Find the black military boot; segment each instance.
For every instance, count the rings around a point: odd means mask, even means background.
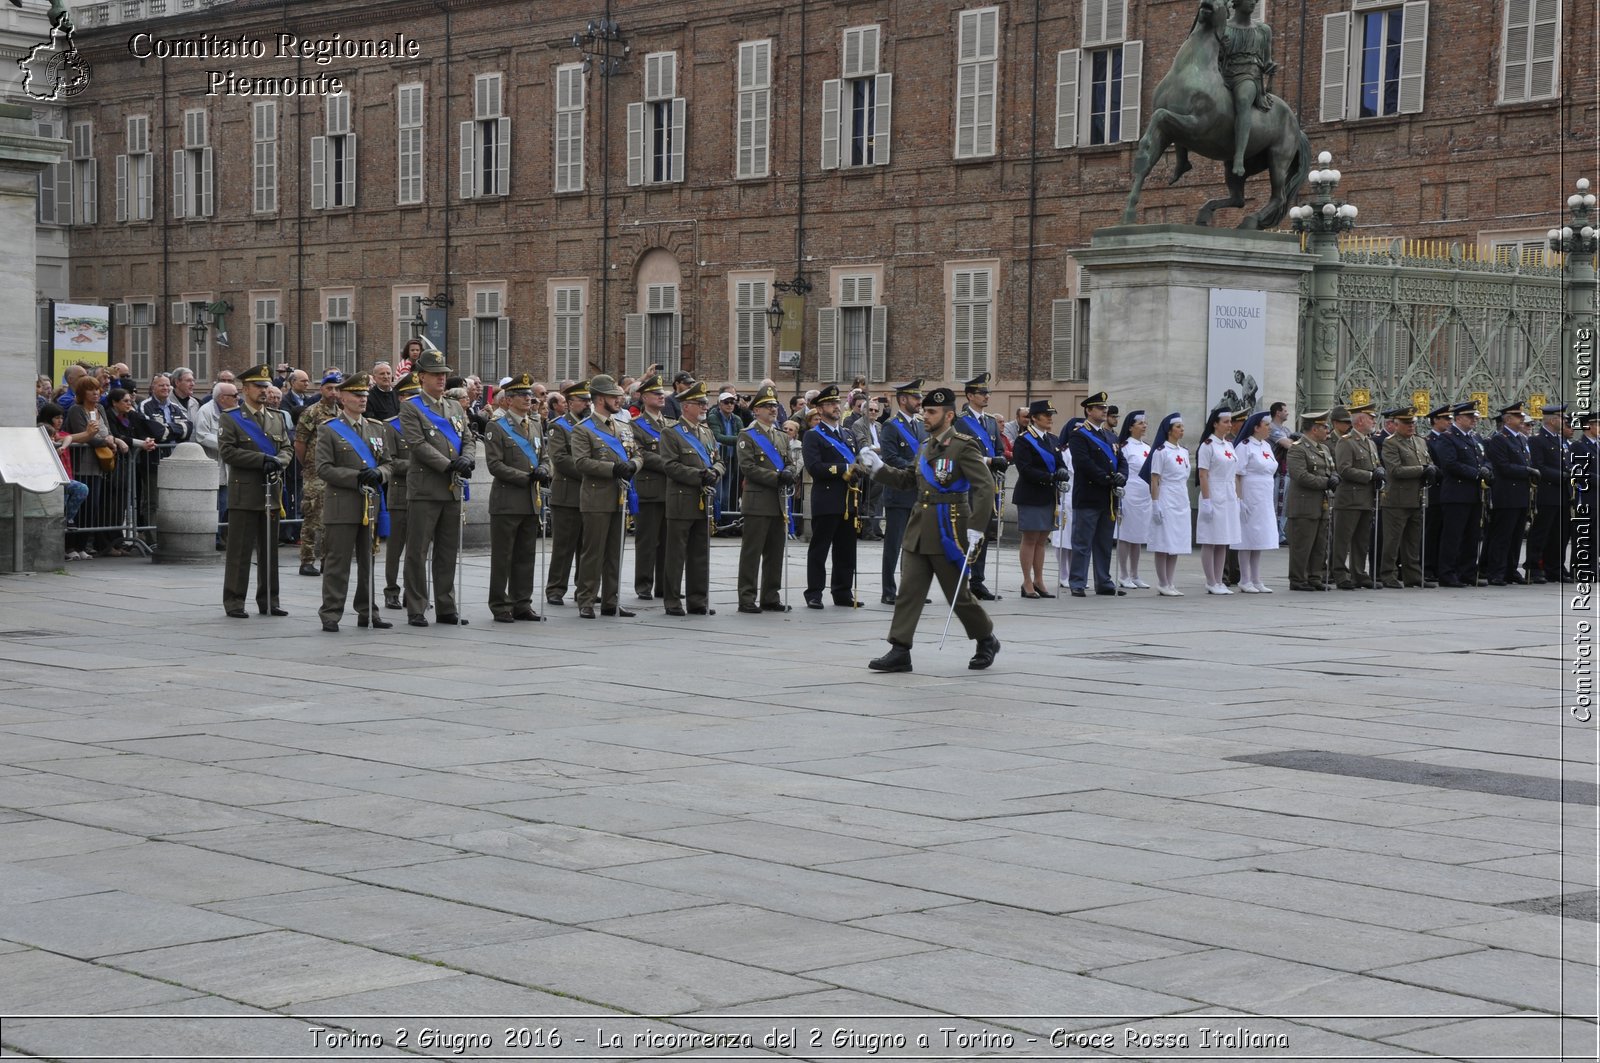
[[[988,668],[993,662],[1001,646],[1000,642],[993,634],[977,640],[976,652],[969,662],[969,670],[980,670]]]
[[[890,651],[883,656],[869,662],[869,669],[885,672],[909,672],[913,671],[910,651],[907,647],[891,644]]]

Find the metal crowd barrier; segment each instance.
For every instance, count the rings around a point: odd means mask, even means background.
[[[173,444],[159,445],[153,450],[146,450],[133,444],[126,453],[116,452],[114,467],[104,470],[92,444],[74,444],[67,448],[65,456],[74,479],[88,487],[88,495],[66,528],[67,534],[80,540],[86,536],[97,551],[112,549],[130,550],[146,557],[151,555],[155,541],[160,459],[173,450]]]

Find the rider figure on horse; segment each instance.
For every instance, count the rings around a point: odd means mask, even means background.
[[[1278,68],[1272,57],[1272,33],[1266,24],[1251,24],[1257,0],[1231,0],[1232,16],[1219,33],[1219,60],[1222,76],[1234,99],[1235,151],[1231,173],[1242,177],[1245,173],[1245,160],[1251,126],[1253,107],[1265,112],[1271,111],[1271,100],[1266,87],[1267,78]]]

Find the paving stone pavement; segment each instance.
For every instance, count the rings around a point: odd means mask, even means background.
[[[941,605],[926,609],[910,675],[872,674],[891,612],[878,604],[878,545],[862,544],[863,609],[736,615],[736,542],[713,543],[713,617],[670,618],[648,601],[633,620],[580,621],[570,603],[541,625],[488,623],[486,556],[466,558],[464,628],[319,631],[320,583],[283,568],[285,619],[222,617],[219,568],[100,560],[60,573],[0,578],[0,1055],[68,1059],[110,1054],[151,1058],[865,1058],[1596,1059],[1596,727],[1569,715],[1578,613],[1559,587],[1288,594],[1281,550],[1265,560],[1274,595],[1206,597],[1194,558],[1179,569],[1187,598],[1019,599],[1014,552],[1002,550],[994,614],[1003,649],[993,670],[971,673],[959,625],[940,652]],[[803,548],[791,548],[791,579],[803,579]]]

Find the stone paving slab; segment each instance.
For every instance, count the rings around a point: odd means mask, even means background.
[[[283,893],[338,884],[338,879],[255,860],[202,850],[168,842],[146,842],[134,846],[28,862],[27,867],[98,884],[104,888],[187,905]]]
[[[247,936],[267,930],[263,925],[207,912],[191,907],[113,891],[0,906],[0,937],[84,959],[107,956],[170,945]]]

